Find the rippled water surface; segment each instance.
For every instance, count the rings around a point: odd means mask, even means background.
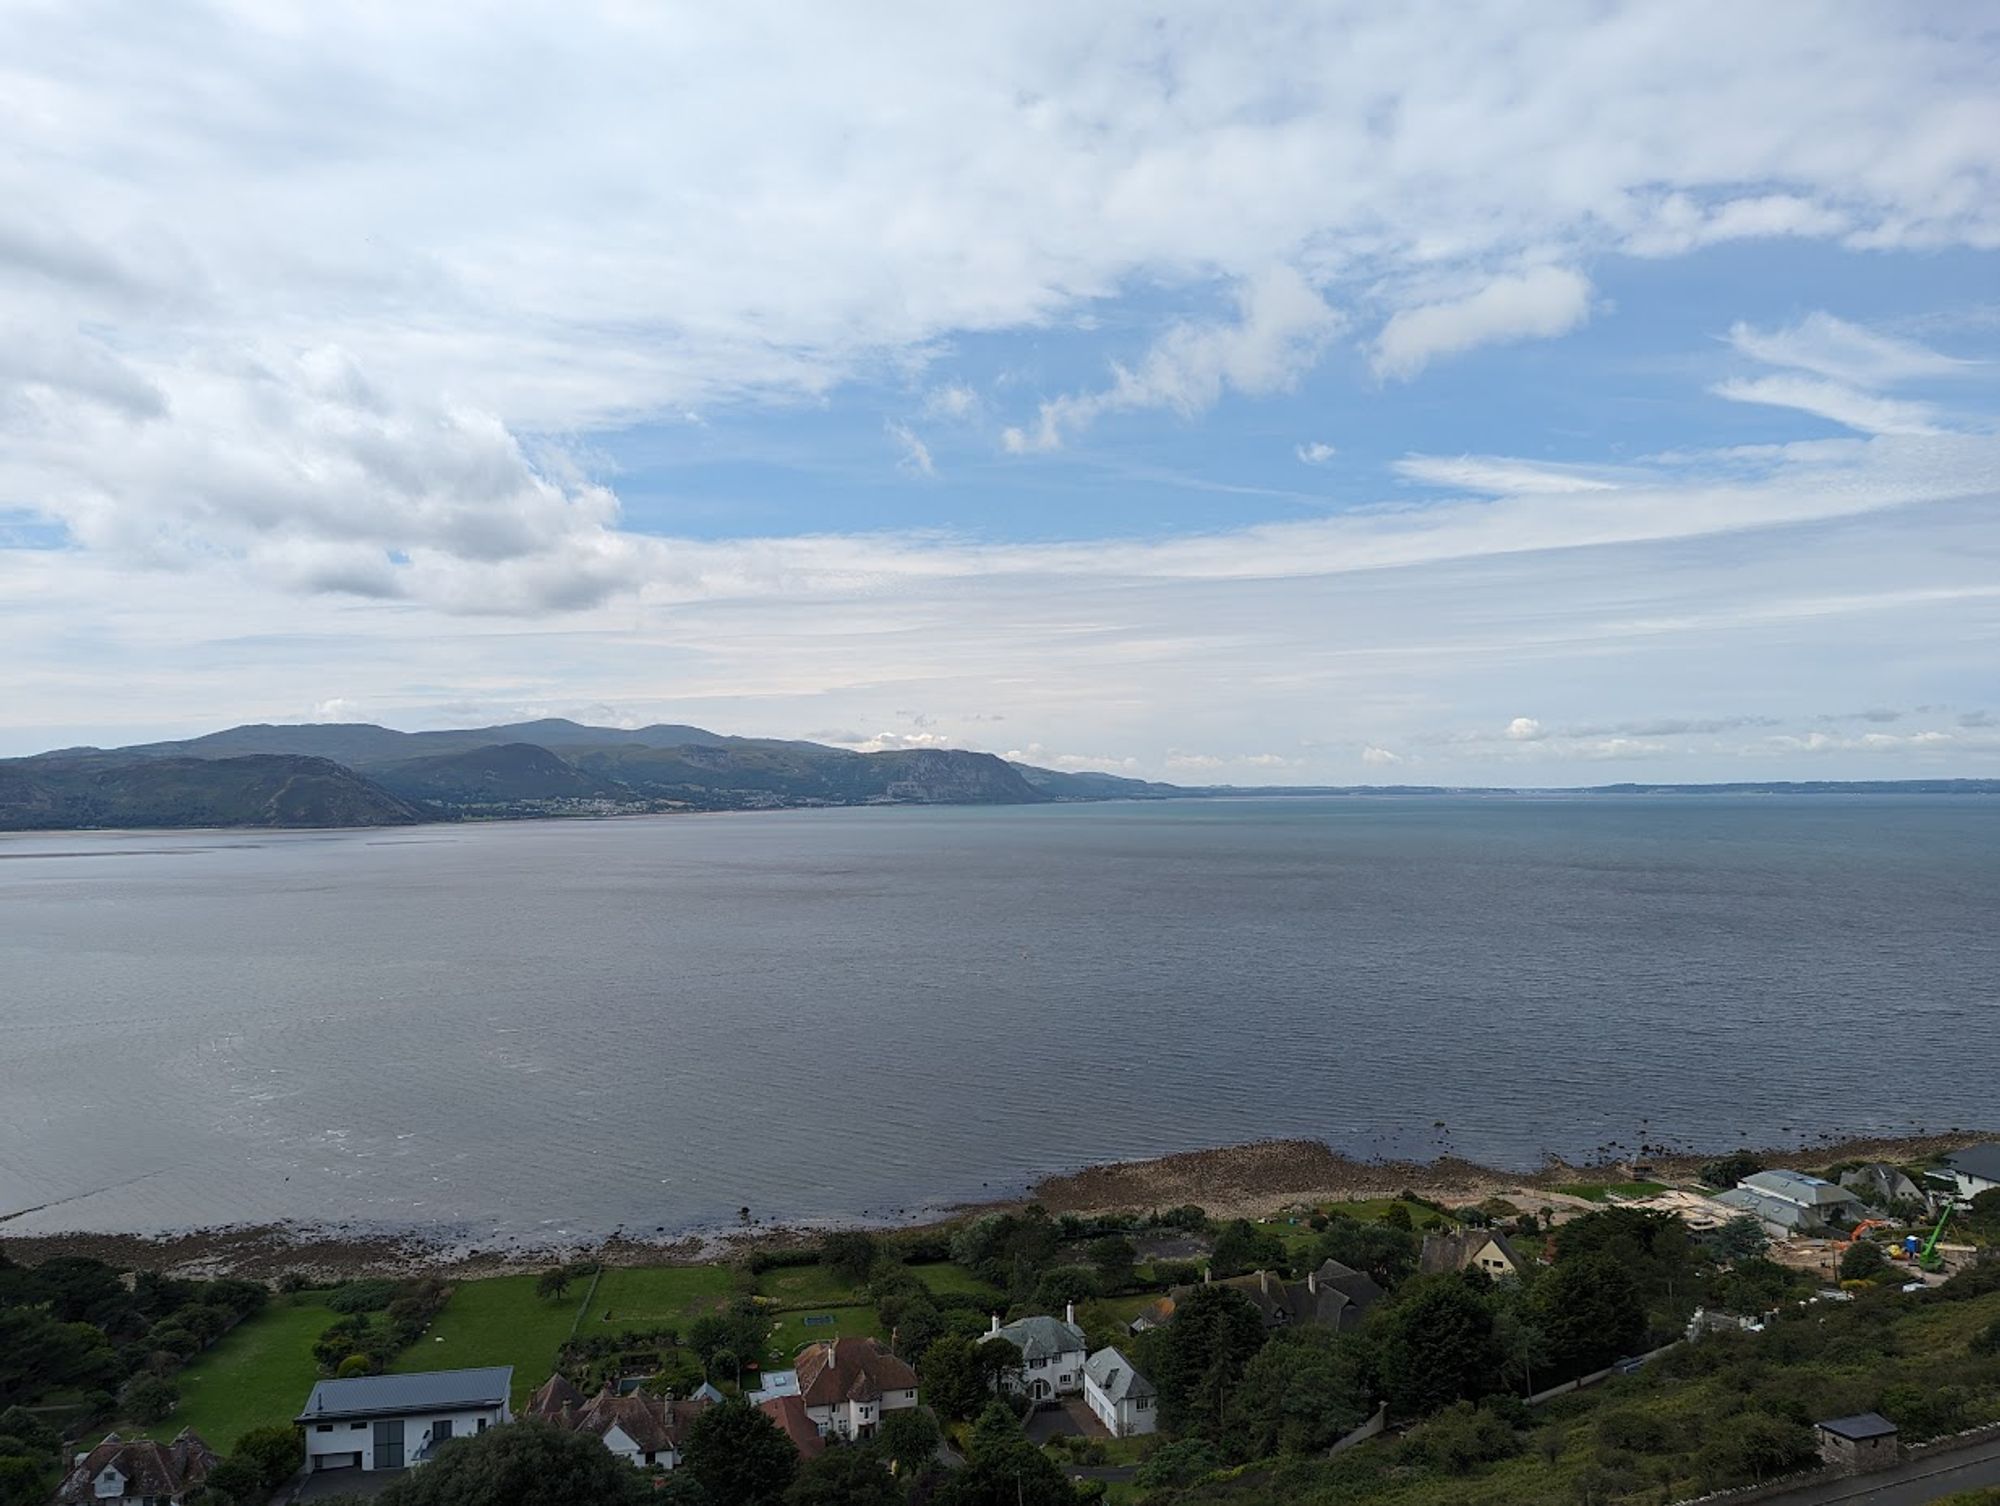
[[[1002,809],[862,810],[316,834],[71,834],[0,837],[0,1214],[50,1204],[0,1227],[138,1229],[290,1217],[532,1233],[692,1227],[734,1217],[878,1215],[1015,1188],[1051,1169],[1273,1135],[1311,1134],[1358,1154],[1455,1152],[1514,1164],[1650,1134],[1709,1144],[2000,1122],[2000,799],[1675,797],[1664,799],[1260,800]]]

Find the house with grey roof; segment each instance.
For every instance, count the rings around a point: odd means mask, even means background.
[[[1088,1341],[1075,1320],[1074,1304],[1069,1304],[1062,1319],[1040,1314],[1027,1316],[1003,1325],[995,1313],[990,1331],[982,1337],[982,1343],[1004,1338],[1022,1352],[1022,1370],[1004,1377],[1003,1383],[1010,1392],[1027,1395],[1033,1402],[1081,1392]]]
[[[512,1366],[325,1380],[316,1383],[296,1421],[304,1433],[308,1470],[353,1469],[364,1471],[398,1470],[428,1462],[445,1442],[512,1421],[509,1405]]]
[[[1817,1176],[1789,1170],[1766,1170],[1745,1178],[1734,1189],[1718,1194],[1716,1200],[1757,1217],[1775,1238],[1821,1235],[1852,1224],[1863,1212],[1862,1200],[1853,1192]]]
[[[1932,1174],[1949,1185],[1958,1201],[1965,1203],[1980,1193],[2000,1187],[2000,1142],[1989,1142],[1962,1149],[1944,1158],[1940,1171]]]
[[[184,1429],[169,1443],[140,1439],[123,1439],[114,1431],[89,1452],[76,1455],[55,1496],[58,1506],[86,1506],[90,1503],[130,1502],[134,1506],[179,1506],[188,1495],[199,1491],[209,1471],[220,1461],[220,1456],[192,1429]]]
[[[1092,1412],[1114,1437],[1120,1438],[1156,1432],[1158,1424],[1156,1390],[1119,1350],[1107,1347],[1089,1356],[1084,1367],[1084,1399]]]

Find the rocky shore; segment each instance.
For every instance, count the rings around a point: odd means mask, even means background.
[[[1466,1203],[1501,1195],[1521,1206],[1590,1204],[1560,1188],[1630,1179],[1630,1165],[1586,1166],[1554,1160],[1525,1176],[1449,1156],[1426,1162],[1356,1160],[1313,1140],[1271,1140],[1149,1159],[1103,1164],[1044,1178],[1022,1199],[964,1206],[947,1218],[907,1227],[936,1227],[981,1211],[1037,1201],[1057,1213],[1145,1212],[1193,1203],[1220,1217],[1265,1217],[1293,1205],[1393,1196],[1405,1189],[1445,1203]],[[385,1233],[354,1226],[261,1225],[198,1229],[159,1234],[68,1233],[0,1238],[0,1256],[28,1265],[59,1255],[88,1256],[117,1266],[204,1277],[235,1275],[271,1281],[293,1271],[318,1280],[430,1272],[473,1278],[543,1269],[559,1254],[589,1256],[613,1265],[687,1264],[730,1260],[760,1249],[792,1247],[819,1239],[825,1229],[767,1225],[654,1238],[619,1233],[586,1245],[543,1247],[515,1242],[487,1249],[445,1234]],[[1969,1131],[1896,1138],[1856,1138],[1754,1152],[1769,1166],[1807,1169],[1852,1160],[1918,1161],[1982,1140],[1998,1138],[1994,1133]],[[1653,1178],[1668,1182],[1694,1181],[1701,1162],[1730,1148],[1660,1155],[1649,1158]]]

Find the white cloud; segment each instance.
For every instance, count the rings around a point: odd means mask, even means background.
[[[1377,376],[1409,380],[1435,358],[1458,354],[1481,346],[1530,338],[1547,338],[1567,333],[1587,321],[1592,287],[1583,275],[1562,267],[1542,267],[1518,275],[1495,278],[1465,297],[1404,310],[1393,315],[1377,339],[1373,363]]]
[[[1916,342],[1884,335],[1818,310],[1788,328],[1764,331],[1739,321],[1729,332],[1728,341],[1739,352],[1765,364],[1801,369],[1856,387],[1878,388],[1918,379],[1957,376],[1980,371],[1984,363],[1949,357]]]
[[[1299,444],[1295,449],[1296,458],[1305,464],[1318,466],[1325,463],[1337,454],[1336,446],[1320,441],[1312,441]]]
[[[924,411],[927,416],[940,419],[963,420],[973,416],[981,405],[978,395],[970,386],[960,383],[950,383],[935,388],[925,395]]]
[[[883,731],[867,736],[852,734],[820,734],[820,740],[847,746],[859,753],[920,749],[963,748],[974,746],[965,740],[932,733],[905,733]]]
[[[1626,239],[1623,249],[1637,256],[1657,257],[1681,254],[1709,245],[1733,240],[1782,237],[1831,237],[1845,231],[1852,223],[1844,210],[1791,194],[1774,194],[1726,200],[1705,204],[1687,193],[1675,192],[1660,200]]]
[[[1392,470],[1409,479],[1495,496],[1597,492],[1615,490],[1617,483],[1587,469],[1551,466],[1499,456],[1472,456],[1450,457],[1412,455],[1392,463]]]
[[[1385,767],[1397,765],[1403,761],[1401,756],[1389,749],[1374,745],[1368,745],[1362,749],[1361,758],[1364,763],[1372,767]]]
[[[1506,736],[1513,741],[1539,741],[1547,735],[1542,725],[1537,719],[1521,716],[1511,719],[1506,728]]]
[[[367,720],[365,708],[356,702],[342,698],[332,698],[315,704],[305,719],[310,722],[347,723]]]
[[[897,469],[906,473],[927,478],[934,477],[936,472],[931,451],[925,442],[906,425],[899,422],[891,421],[885,425],[886,431],[897,443],[901,451]]]
[[[1781,375],[1758,378],[1734,378],[1718,384],[1710,390],[1731,401],[1786,407],[1810,413],[1859,432],[1882,435],[1929,435],[1940,431],[1928,404],[1866,394],[1842,383],[1801,376]]]
[[[1188,417],[1213,405],[1227,389],[1255,396],[1288,389],[1298,381],[1343,322],[1295,269],[1277,266],[1247,280],[1236,289],[1237,316],[1233,321],[1183,322],[1159,337],[1135,367],[1113,366],[1113,385],[1100,391],[1056,397],[1041,404],[1034,428],[1009,427],[1002,437],[1007,450],[1016,453],[1051,451],[1107,413],[1166,408]]]

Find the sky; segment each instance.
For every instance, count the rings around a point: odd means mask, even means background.
[[[871,749],[947,745],[1187,783],[1506,783],[2000,776],[2000,12],[1958,4],[1100,5],[284,4],[14,0],[0,26],[0,756],[185,735],[245,721],[366,720],[414,730],[561,715],[629,727],[662,720]]]

